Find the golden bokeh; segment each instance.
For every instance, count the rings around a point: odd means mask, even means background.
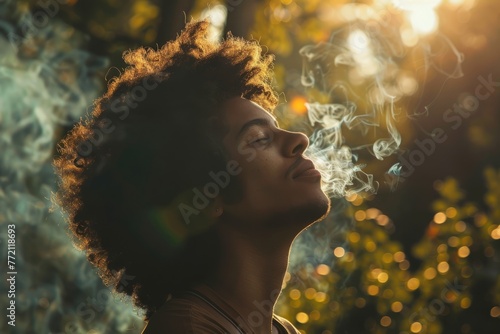
[[[446,253],[448,248],[446,244],[441,244],[436,248],[438,249],[436,249],[438,253]]]
[[[382,215],[377,216],[376,220],[379,225],[382,226],[386,226],[389,222],[389,217],[386,215],[380,214]]]
[[[448,262],[443,261],[443,262],[438,263],[437,268],[438,272],[442,274],[444,274],[449,271],[449,266]]]
[[[460,306],[462,309],[466,309],[470,307],[472,302],[470,298],[466,297],[462,298],[460,302]]]
[[[379,287],[375,285],[369,285],[367,289],[367,293],[372,296],[374,296],[378,294],[379,292]]]
[[[413,322],[410,327],[410,331],[413,333],[420,333],[422,329],[422,324],[419,322]]]
[[[391,325],[392,319],[388,316],[383,316],[380,320],[380,324],[384,327],[389,327]]]
[[[401,302],[397,301],[396,301],[391,304],[391,310],[396,313],[401,312],[403,308],[403,304]]]
[[[406,284],[408,289],[413,291],[414,290],[418,289],[420,285],[420,283],[419,279],[414,277],[414,278],[409,279]]]
[[[455,227],[456,231],[461,233],[465,231],[467,227],[466,223],[462,221],[458,221],[455,225]]]
[[[388,253],[384,253],[382,257],[382,261],[387,264],[389,264],[393,262],[393,255],[394,254],[386,252]]]
[[[300,299],[301,295],[301,294],[300,290],[296,289],[292,289],[291,291],[290,289],[289,295],[292,300],[296,300]]]
[[[315,298],[316,293],[316,289],[312,288],[309,288],[304,291],[304,294],[306,298],[311,300]]]
[[[388,281],[389,277],[387,273],[386,272],[382,272],[377,276],[377,280],[381,283],[386,283]]]
[[[343,257],[345,254],[345,249],[342,247],[336,247],[333,252],[336,257],[339,258]]]
[[[448,218],[452,218],[456,217],[457,213],[457,212],[456,208],[452,207],[448,207],[445,212],[445,214]]]
[[[491,308],[490,313],[491,317],[500,317],[500,306],[493,306],[495,307]]]
[[[460,239],[456,236],[452,236],[448,238],[448,242],[447,242],[450,247],[457,247],[460,243]]]
[[[427,280],[431,280],[435,278],[437,274],[436,270],[432,267],[430,267],[426,269],[423,274],[424,276]]]
[[[330,267],[328,265],[324,264],[321,264],[317,266],[316,271],[319,275],[327,276],[330,272]]]
[[[355,212],[354,217],[357,221],[361,221],[365,220],[367,216],[365,210],[359,210]]]
[[[468,257],[470,253],[470,251],[469,247],[465,246],[463,246],[458,249],[457,253],[459,257],[464,258]]]
[[[366,213],[367,219],[376,219],[379,214],[381,214],[381,211],[378,209],[374,208],[370,208],[366,210]]]
[[[446,220],[447,219],[446,215],[442,212],[439,212],[435,214],[433,220],[436,224],[443,224]]]
[[[306,113],[307,112],[307,108],[306,106],[307,100],[305,97],[301,96],[294,96],[290,101],[290,107],[293,112],[297,114],[302,115]]]
[[[399,268],[402,270],[408,270],[410,266],[410,262],[407,260],[403,260],[403,261],[399,263]]]
[[[314,297],[314,300],[320,303],[327,301],[328,297],[328,295],[324,292],[317,292]]]
[[[321,318],[321,314],[318,310],[314,310],[310,312],[309,317],[311,320],[316,321],[314,320],[319,320]]]
[[[495,240],[499,240],[500,238],[500,227],[498,227],[494,229],[491,232],[491,238]]]
[[[405,254],[401,251],[397,251],[399,252],[394,253],[394,261],[399,262],[401,262],[405,260]]]
[[[296,316],[296,320],[300,323],[304,324],[308,322],[309,320],[309,316],[304,312],[298,312]]]
[[[377,246],[374,242],[370,240],[365,243],[365,249],[369,252],[374,252],[376,250]]]
[[[355,233],[354,231],[349,233],[348,238],[350,242],[355,243],[359,242],[360,238],[360,234],[356,232]]]
[[[353,201],[352,202],[353,205],[356,206],[360,206],[364,201],[363,197],[362,197],[358,195],[357,195]]]

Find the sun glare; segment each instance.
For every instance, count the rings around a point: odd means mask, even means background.
[[[415,33],[422,35],[427,35],[437,30],[439,23],[439,19],[434,9],[442,4],[443,0],[392,0],[393,5],[406,13],[407,16]]]
[[[352,53],[353,60],[356,64],[356,68],[357,74],[364,77],[373,75],[378,72],[379,67],[377,62],[374,57],[372,49],[370,40],[366,33],[360,30],[355,30],[350,33],[347,40],[348,47]]]
[[[414,11],[424,7],[427,8],[435,8],[441,4],[443,0],[394,0],[392,1],[394,5],[394,6],[403,10],[408,11]]]
[[[428,34],[433,32],[437,29],[438,25],[438,18],[436,13],[433,8],[426,7],[422,7],[410,12],[409,12],[408,16],[412,25],[416,32],[422,35]]]

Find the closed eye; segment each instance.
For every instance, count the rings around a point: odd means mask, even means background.
[[[264,138],[260,138],[255,140],[251,142],[252,144],[255,143],[261,143],[266,142],[270,139],[267,137],[262,137]]]

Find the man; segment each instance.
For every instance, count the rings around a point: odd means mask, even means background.
[[[300,231],[325,216],[329,209],[329,200],[322,190],[320,174],[303,154],[309,143],[305,134],[288,132],[280,128],[271,113],[278,101],[271,84],[272,56],[263,56],[259,44],[230,37],[218,44],[208,40],[208,21],[189,23],[179,37],[157,50],[138,49],[124,54],[124,59],[130,66],[110,84],[105,95],[97,100],[91,118],[79,123],[61,143],[55,165],[62,182],[56,199],[66,210],[77,245],[87,253],[89,261],[98,267],[105,282],[132,297],[136,305],[146,310],[147,325],[143,333],[299,333],[290,322],[274,314],[274,304],[279,295],[287,265],[291,243]],[[119,284],[125,275],[134,279]]]

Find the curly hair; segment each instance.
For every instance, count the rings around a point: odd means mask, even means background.
[[[257,42],[244,40],[230,35],[220,43],[208,40],[209,21],[189,22],[177,38],[157,50],[142,48],[125,52],[123,57],[128,66],[120,75],[109,82],[107,92],[95,101],[92,113],[82,120],[60,141],[54,165],[60,180],[55,202],[64,209],[75,245],[86,252],[88,260],[97,267],[104,282],[118,291],[131,296],[136,306],[145,309],[146,320],[171,296],[208,276],[218,258],[218,242],[213,224],[195,223],[185,224],[175,208],[187,191],[206,182],[209,171],[222,170],[226,160],[220,141],[223,128],[217,117],[221,104],[230,98],[239,96],[256,102],[271,113],[279,101],[272,87],[272,55],[265,54]],[[124,277],[132,277],[132,281],[123,283]]]

